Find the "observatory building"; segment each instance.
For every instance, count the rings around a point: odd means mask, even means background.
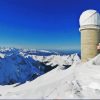
[[[94,57],[98,54],[100,50],[97,49],[98,44],[99,46],[100,40],[100,14],[95,10],[86,10],[88,11],[84,11],[81,15],[79,20],[80,26],[79,31],[80,29],[81,35],[81,58],[83,62],[84,62]]]

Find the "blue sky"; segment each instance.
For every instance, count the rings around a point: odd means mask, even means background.
[[[100,0],[0,0],[0,46],[25,48],[44,49],[66,49],[64,50],[71,49],[80,49],[80,40],[79,23],[79,19],[80,15],[84,10],[91,9],[95,9],[99,11],[100,13]]]

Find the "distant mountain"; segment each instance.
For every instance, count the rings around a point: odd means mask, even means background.
[[[30,50],[24,49],[8,48],[0,48],[0,84],[2,85],[18,83],[22,84],[23,83],[27,81],[31,81],[41,75],[57,67],[62,67],[60,68],[65,69],[69,67],[75,62],[79,62],[80,60],[79,56],[77,54],[67,55],[57,55],[57,52],[53,52],[44,50]]]

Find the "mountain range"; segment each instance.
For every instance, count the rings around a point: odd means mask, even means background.
[[[62,69],[70,67],[74,62],[76,62],[80,61],[80,59],[78,55],[77,54],[65,55],[61,55],[56,52],[52,52],[44,50],[34,50],[24,49],[8,48],[0,48],[0,85],[10,85],[16,83],[22,84],[26,82],[27,81],[31,81],[40,76],[57,67],[61,67]]]

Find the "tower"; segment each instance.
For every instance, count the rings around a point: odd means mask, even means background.
[[[79,20],[80,26],[79,31],[80,29],[81,35],[81,58],[83,62],[87,61],[87,60],[92,58],[96,56],[99,52],[97,49],[97,47],[100,41],[100,14],[95,10],[88,10],[84,11],[81,15]]]

